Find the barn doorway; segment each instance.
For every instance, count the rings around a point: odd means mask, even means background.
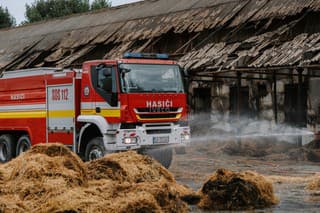
[[[299,108],[298,103],[299,105],[299,99],[298,94],[299,96],[298,88],[298,84],[289,84],[285,85],[285,98],[284,102],[285,122],[288,124],[293,125],[297,125],[306,127],[307,123],[307,104],[308,90],[308,86],[305,84],[303,84],[301,94],[300,101],[301,99],[301,115],[299,115]]]
[[[193,108],[196,114],[205,114],[211,112],[211,89],[209,88],[195,88],[194,91],[194,104]]]
[[[250,108],[249,105],[249,87],[245,86],[247,87],[241,87],[240,90],[240,96],[239,101],[240,99],[239,108],[239,115],[243,117],[252,117],[254,113],[253,112]],[[238,114],[238,90],[237,86],[231,86],[230,89],[230,114],[233,116],[237,116]]]

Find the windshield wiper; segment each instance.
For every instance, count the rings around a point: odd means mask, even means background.
[[[168,93],[181,93],[183,91],[170,90],[166,90],[161,92]]]

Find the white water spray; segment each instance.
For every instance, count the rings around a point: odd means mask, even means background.
[[[301,136],[306,138],[311,141],[313,139],[314,133],[306,128],[300,128],[287,125],[283,124],[276,124],[273,122],[265,120],[259,120],[242,117],[240,119],[232,118],[227,121],[221,115],[214,119],[214,123],[210,118],[210,114],[199,114],[193,116],[190,123],[193,128],[194,132],[192,136],[192,142],[227,141],[231,140],[244,139],[259,139],[274,138],[278,141],[283,141],[291,143],[296,143],[297,138]]]

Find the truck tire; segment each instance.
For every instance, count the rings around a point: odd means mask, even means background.
[[[26,151],[31,147],[31,143],[30,139],[28,135],[22,135],[18,140],[16,150],[16,156],[18,156],[22,153]]]
[[[166,168],[168,169],[170,167],[173,157],[173,153],[172,148],[162,148],[158,149],[153,149],[147,150],[143,153],[150,156],[156,160]]]
[[[104,145],[102,137],[98,137],[94,138],[87,144],[85,152],[85,161],[89,161],[97,159],[102,157],[106,154],[106,150]]]
[[[13,136],[8,134],[5,134],[0,136],[0,162],[3,163],[10,161],[14,156],[15,152],[15,140]]]
[[[181,155],[186,154],[186,148],[182,146],[180,147],[175,147],[175,152],[177,155]]]

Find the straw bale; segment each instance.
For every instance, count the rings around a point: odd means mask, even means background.
[[[150,157],[145,155],[140,155],[133,151],[124,152],[111,154],[99,159],[86,163],[89,178],[97,180],[102,179],[109,179],[122,182],[125,181],[134,183],[145,182],[158,181],[163,176],[167,181],[171,182],[175,182],[174,177],[161,164],[154,160]]]
[[[278,203],[278,201],[273,192],[273,187],[271,183],[266,180],[263,176],[251,171],[240,172],[240,173],[230,171],[223,169],[218,169],[208,180],[203,186],[199,193],[201,194],[202,198],[198,206],[203,209],[212,210],[246,210],[251,209],[264,208],[269,207]]]
[[[89,179],[99,180],[102,179],[108,179],[116,181],[125,182],[135,183],[146,182],[152,182],[159,181],[161,178],[164,179],[173,186],[179,193],[183,199],[187,202],[196,202],[193,200],[197,200],[197,196],[195,192],[188,187],[177,183],[172,174],[159,163],[151,158],[150,156],[145,155],[141,155],[133,151],[129,151],[127,152],[117,153],[108,155],[102,158],[86,163]]]
[[[30,150],[8,163],[0,165],[0,212],[52,212],[174,212],[188,212],[188,205],[182,200],[181,196],[187,196],[191,197],[194,192],[190,189],[177,183],[171,174],[156,161],[149,157],[140,155],[135,152],[119,153],[84,164],[79,157],[73,153],[67,148],[59,144],[34,145]]]
[[[143,182],[149,185],[162,179],[164,181],[168,184],[172,186],[179,195],[182,200],[190,204],[195,204],[200,200],[199,196],[192,190],[188,187],[177,183],[174,178],[172,174],[159,163],[151,158],[150,156],[145,155],[141,155],[133,151],[111,154],[99,159],[92,161],[86,163],[88,174],[89,179],[93,180],[97,180],[106,179],[120,182],[139,183]]]
[[[68,211],[85,212],[154,212],[188,212],[188,208],[186,204],[180,200],[175,192],[167,185],[163,182],[158,182],[154,184],[139,183],[135,184],[117,182],[109,180],[101,180],[99,181],[92,181],[91,186],[85,190],[81,190],[80,188],[75,188],[66,192],[60,196],[55,197],[45,204],[37,209],[37,211],[44,212],[64,212]]]
[[[179,196],[173,187],[164,180],[152,183],[130,183],[126,182],[122,183],[110,180],[102,179],[102,180],[90,182],[90,187],[84,189],[80,187],[74,188],[67,191],[59,196],[52,197],[48,202],[44,203],[35,210],[38,212],[64,212],[68,211],[85,212],[188,212],[188,205],[178,198]]]
[[[6,213],[6,208],[10,209],[11,208],[19,210],[19,208],[15,208],[14,204],[22,203],[23,204],[21,208],[25,211],[32,211],[40,205],[49,201],[52,197],[59,196],[69,189],[80,186],[87,186],[87,175],[84,167],[84,163],[74,154],[69,149],[62,145],[54,144],[50,144],[48,145],[41,145],[35,146],[31,149],[17,158],[4,165],[1,165],[1,170],[5,173],[3,182],[1,183],[0,196],[1,203],[4,210]]]
[[[73,187],[74,186],[86,184],[87,180],[87,174],[83,163],[80,158],[76,155],[70,150],[64,146],[60,144],[49,144],[47,145],[39,145],[35,146],[21,156],[8,163],[7,167],[11,167],[11,174],[8,180],[13,180],[17,182],[21,181],[22,184],[26,180],[43,183],[51,179],[55,179],[61,177],[63,178],[67,186]]]

